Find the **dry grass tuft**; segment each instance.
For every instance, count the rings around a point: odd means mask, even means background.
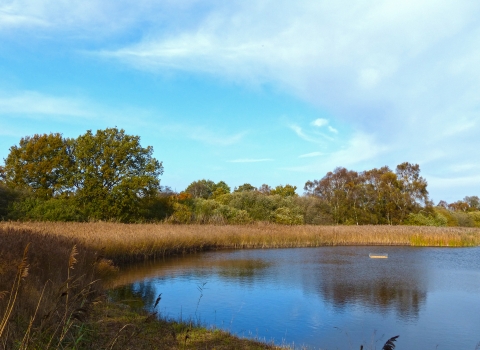
[[[2,292],[0,300],[0,348],[6,349],[53,348],[68,348],[82,335],[79,327],[80,319],[85,318],[92,299],[98,290],[94,281],[95,269],[95,253],[83,246],[77,246],[71,238],[58,235],[36,233],[28,229],[0,227],[0,264],[3,268],[0,274],[0,290],[11,289],[8,293]],[[73,265],[79,273],[75,275],[70,272]]]

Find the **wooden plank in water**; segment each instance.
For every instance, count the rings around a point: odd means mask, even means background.
[[[370,253],[369,256],[370,258],[377,259],[384,259],[388,258],[388,254],[386,253]]]

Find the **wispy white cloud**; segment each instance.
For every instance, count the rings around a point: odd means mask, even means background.
[[[301,172],[312,172],[321,174],[332,170],[340,166],[348,168],[360,168],[359,170],[368,169],[371,165],[376,163],[375,159],[389,151],[388,145],[385,145],[378,142],[373,135],[361,133],[357,133],[347,140],[342,148],[329,153],[325,153],[315,152],[304,155],[304,158],[308,158],[322,155],[321,161],[313,159],[307,164],[300,166],[283,168],[286,170]],[[382,166],[387,164],[380,164]]]
[[[327,125],[328,125],[329,121],[327,119],[319,118],[315,120],[310,124],[316,127],[321,127]]]
[[[184,124],[169,121],[168,116],[159,119],[159,112],[128,106],[112,106],[99,104],[87,98],[50,95],[34,91],[20,91],[7,93],[0,90],[0,115],[4,118],[14,118],[15,116],[37,121],[45,120],[69,123],[73,122],[78,123],[82,120],[88,123],[99,123],[111,126],[118,125],[122,127],[135,127],[142,126],[149,129],[156,129],[161,133],[189,139],[212,145],[228,146],[240,142],[247,135],[246,131],[231,133],[224,131],[216,131],[203,126]],[[131,119],[133,115],[137,116],[135,120]],[[7,129],[6,125],[2,128]]]
[[[320,140],[305,133],[301,127],[295,124],[290,124],[289,127],[292,130],[301,138],[306,141],[314,143],[321,143],[321,140]]]
[[[328,130],[333,133],[338,134],[338,130],[332,127],[333,126],[328,126]]]
[[[299,158],[304,158],[317,157],[322,155],[325,153],[319,152],[312,152],[310,153],[304,154],[299,156]]]
[[[53,96],[44,94],[34,91],[22,91],[15,93],[6,93],[0,91],[0,114],[42,115],[54,116],[83,117],[92,117],[94,114],[91,107],[84,100],[77,98]]]
[[[215,132],[204,127],[193,127],[195,128],[181,126],[180,129],[186,130],[186,136],[191,139],[204,143],[213,145],[228,146],[235,144],[241,141],[245,136],[248,132],[242,132],[231,134],[220,132]]]
[[[233,163],[247,163],[264,162],[269,162],[274,160],[270,158],[254,159],[256,158],[244,158],[242,159],[237,159],[228,161],[228,162]]]

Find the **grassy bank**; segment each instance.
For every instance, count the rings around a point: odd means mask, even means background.
[[[106,349],[152,348],[163,349],[213,348],[220,349],[244,349],[275,348],[266,344],[236,338],[224,332],[195,327],[164,320],[158,320],[152,315],[132,310],[122,305],[108,302],[100,282],[111,274],[115,274],[116,265],[132,261],[188,252],[216,249],[307,247],[330,245],[404,245],[427,246],[472,246],[480,244],[480,229],[391,226],[287,226],[268,224],[259,224],[238,226],[178,225],[133,225],[106,223],[15,223],[2,222],[0,226],[0,348],[11,349],[87,349],[91,348]]]

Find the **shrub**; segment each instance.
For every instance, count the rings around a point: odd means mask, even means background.
[[[291,210],[290,209],[285,207],[281,207],[281,208],[276,209],[273,215],[273,221],[276,223],[290,225],[298,225],[303,224],[303,216],[295,213]]]
[[[192,212],[188,206],[184,204],[178,203],[174,203],[173,206],[174,213],[167,219],[167,222],[182,224],[186,224],[191,223],[192,219]]]
[[[422,226],[438,226],[436,227],[447,226],[448,221],[446,217],[439,213],[435,213],[432,215],[425,215],[421,213],[410,213],[404,223],[407,225]]]
[[[53,198],[46,200],[39,199],[39,198],[28,197],[20,201],[16,202],[12,205],[12,209],[9,218],[13,219],[42,221],[59,221],[63,222],[74,221],[87,221],[87,217],[71,198]]]

